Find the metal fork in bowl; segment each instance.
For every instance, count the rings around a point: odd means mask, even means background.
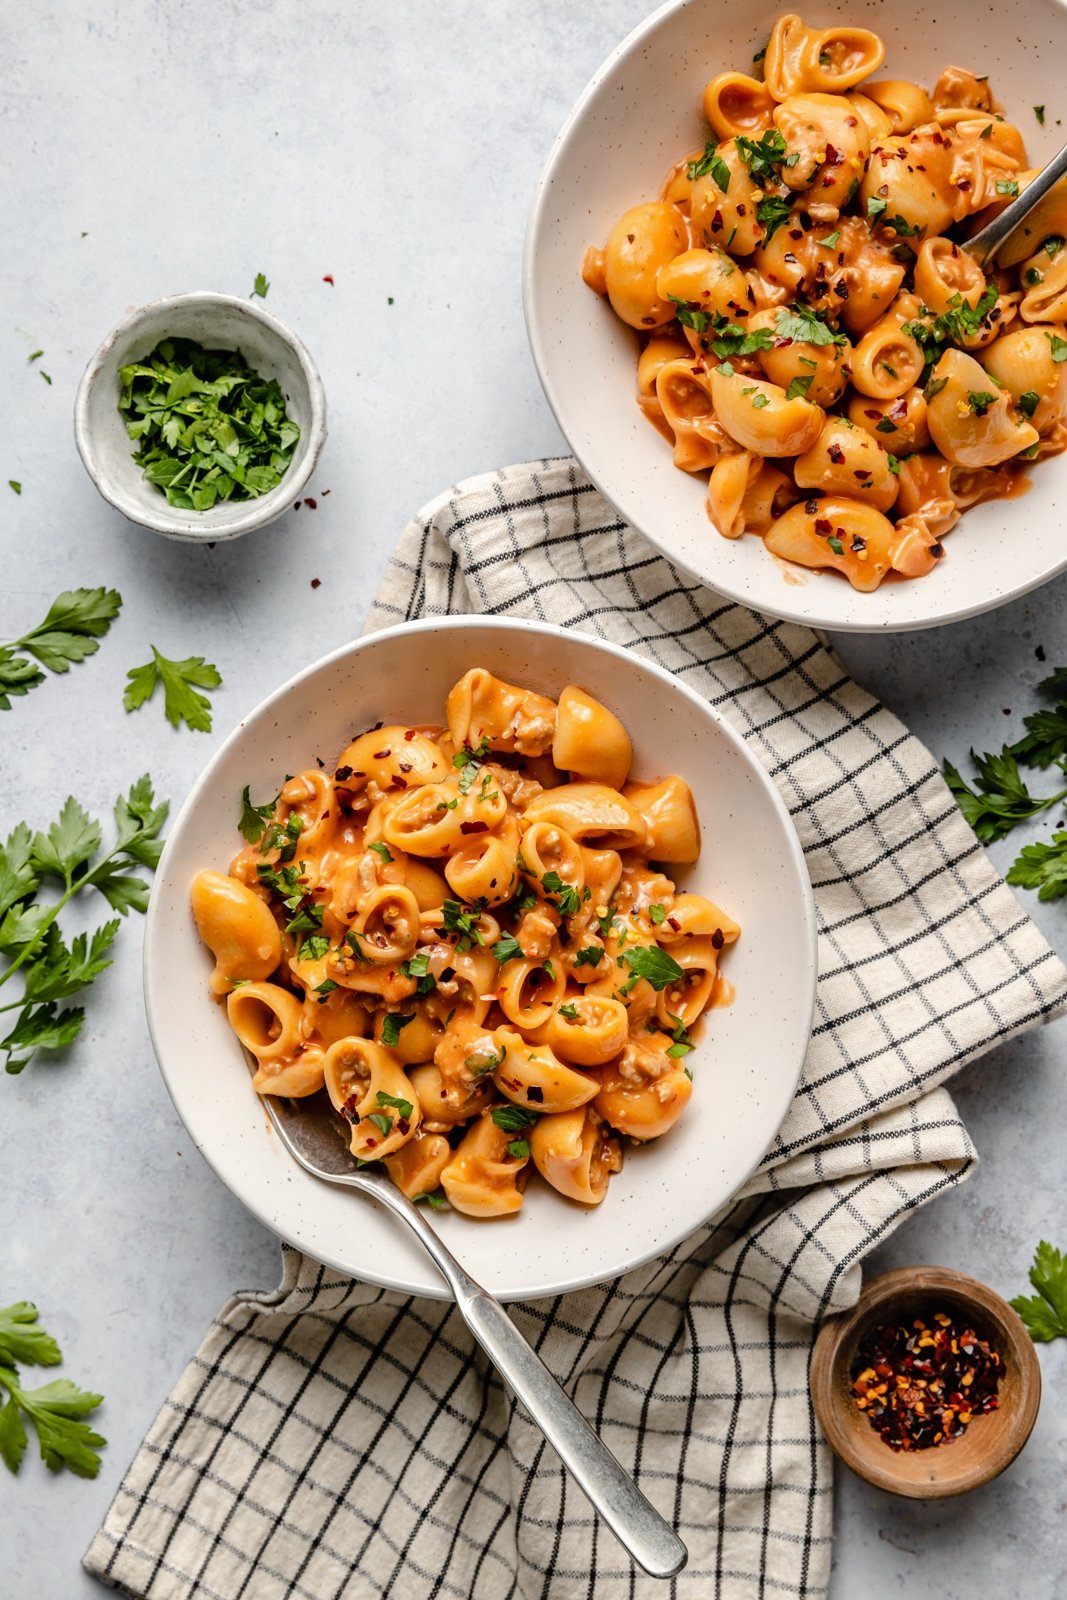
[[[992,264],[997,253],[1030,213],[1056,183],[1067,174],[1067,145],[1066,143],[1034,180],[991,221],[970,238],[961,242],[960,248],[967,252],[983,268]],[[1038,239],[1035,244],[1036,249],[1043,241]]]
[[[686,1546],[630,1478],[506,1314],[502,1306],[471,1278],[422,1213],[376,1165],[359,1166],[344,1142],[343,1130],[323,1093],[296,1101],[264,1097],[265,1107],[286,1149],[307,1172],[324,1181],[353,1188],[388,1208],[416,1234],[451,1289],[459,1312],[470,1330],[601,1517],[639,1565],[652,1577],[666,1580],[681,1570],[689,1557]]]

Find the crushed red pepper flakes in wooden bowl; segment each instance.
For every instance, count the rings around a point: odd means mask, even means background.
[[[909,1498],[939,1498],[964,1493],[993,1479],[1012,1462],[1031,1434],[1040,1401],[1040,1370],[1033,1344],[1018,1316],[1000,1296],[977,1280],[948,1268],[906,1268],[871,1278],[853,1309],[823,1323],[812,1355],[811,1392],[819,1424],[835,1452],[857,1474],[876,1486]]]

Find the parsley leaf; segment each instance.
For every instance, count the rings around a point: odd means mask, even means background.
[[[160,833],[169,808],[155,804],[151,783],[145,776],[115,803],[116,841],[99,859],[101,826],[71,797],[47,832],[33,833],[20,823],[0,847],[0,953],[9,963],[0,971],[0,988],[21,971],[24,987],[20,998],[0,1004],[0,1012],[17,1012],[14,1024],[0,1043],[8,1073],[20,1073],[37,1049],[58,1050],[72,1043],[79,1033],[84,1015],[81,1008],[58,1010],[58,1003],[87,986],[110,964],[109,951],[120,925],[113,919],[90,934],[79,934],[68,946],[57,921],[64,908],[79,892],[94,887],[122,917],[130,910],[145,911],[148,886],[131,868],[155,866],[163,847]],[[58,880],[61,892],[52,904],[40,904],[35,896],[48,879]]]
[[[716,313],[712,319],[712,328],[715,335],[711,342],[711,350],[725,361],[729,358],[749,355],[773,348],[774,336],[770,329],[763,328],[750,331]]]
[[[505,935],[492,946],[492,952],[497,961],[502,965],[515,958],[523,958],[523,952],[517,939],[512,935]]]
[[[597,966],[606,954],[601,946],[590,946],[578,950],[574,958],[574,964],[576,968],[583,965]]]
[[[476,926],[482,910],[477,906],[466,909],[457,900],[445,899],[443,903],[443,931],[447,933],[455,933],[459,935],[456,946],[457,952],[462,953],[471,948],[474,943],[484,945],[484,938]]]
[[[1005,876],[1010,885],[1039,890],[1039,900],[1046,902],[1063,898],[1067,893],[1067,833],[1057,829],[1050,842],[1038,842],[1024,847]]]
[[[1013,1298],[1010,1303],[1024,1322],[1034,1342],[1047,1342],[1057,1337],[1067,1337],[1067,1255],[1042,1240],[1037,1247],[1028,1278],[1039,1295],[1031,1297],[1021,1296]]]
[[[72,663],[81,662],[99,649],[97,640],[106,633],[121,608],[122,600],[117,591],[99,588],[63,591],[52,604],[43,622],[19,638],[0,647],[0,710],[10,709],[11,697],[23,696],[46,679],[42,667],[56,674],[66,673]],[[29,656],[35,657],[40,666],[29,660]]]
[[[844,336],[835,332],[813,312],[806,307],[796,306],[789,309],[779,308],[776,314],[775,326],[778,337],[817,346],[826,346],[845,343]]]
[[[646,978],[657,991],[665,989],[669,984],[683,978],[684,971],[677,961],[665,951],[656,946],[637,946],[623,952],[621,959],[629,968],[634,979]]]
[[[324,934],[313,934],[301,942],[298,954],[298,961],[319,961],[327,954],[330,947],[330,939]]]
[[[790,216],[792,203],[789,198],[772,196],[766,196],[757,203],[756,212],[757,221],[762,225],[765,231],[762,243],[768,245],[778,228],[784,224]]]
[[[1054,763],[1060,763],[1067,754],[1067,701],[1061,700],[1054,708],[1040,710],[1025,717],[1026,735],[1010,747],[1011,754],[1019,761],[1032,768],[1046,769]]]
[[[124,694],[123,703],[127,712],[139,709],[153,694],[158,682],[162,681],[165,695],[164,708],[167,719],[175,729],[184,721],[191,730],[210,732],[212,725],[210,703],[206,697],[196,692],[196,687],[214,689],[221,685],[222,680],[217,668],[202,657],[192,657],[177,661],[166,658],[151,644],[153,660],[128,672],[129,686]]]
[[[8,480],[8,485],[16,495],[21,495],[22,489],[22,483],[16,480]]]
[[[508,1142],[506,1147],[507,1155],[515,1159],[524,1160],[529,1157],[531,1148],[528,1140],[517,1140]]]
[[[13,1474],[18,1472],[28,1444],[27,1419],[35,1430],[42,1458],[52,1472],[65,1466],[81,1477],[95,1477],[101,1461],[96,1449],[107,1442],[83,1420],[102,1403],[103,1396],[80,1390],[70,1380],[60,1379],[33,1390],[23,1390],[15,1362],[52,1366],[62,1360],[57,1344],[44,1330],[37,1327],[37,1309],[29,1302],[20,1302],[0,1310],[0,1456]]]
[[[57,1342],[41,1328],[37,1326],[38,1312],[34,1304],[23,1301],[0,1309],[0,1363],[12,1367],[19,1362],[29,1365],[52,1366],[59,1364],[62,1358]]]
[[[1026,391],[1020,395],[1017,403],[1019,409],[1026,418],[1031,419],[1036,411],[1040,402],[1040,395],[1034,391]]]
[[[648,908],[650,920],[654,925],[658,926],[662,924],[666,917],[666,907],[660,903],[651,903]]]
[[[691,181],[710,174],[723,194],[727,194],[731,176],[729,166],[718,154],[718,142],[710,139],[705,145],[702,155],[687,165],[687,177]]]
[[[1065,797],[1067,789],[1048,797],[1036,797],[1031,794],[1020,774],[1015,756],[1006,745],[1000,753],[970,754],[978,773],[975,788],[970,788],[952,764],[945,760],[943,771],[947,784],[965,818],[980,840],[985,843],[1004,837],[1018,824],[1035,816]]]
[[[379,1106],[395,1108],[398,1112],[401,1120],[409,1120],[413,1115],[414,1107],[410,1101],[390,1095],[384,1091],[379,1090],[376,1094],[376,1101]]]
[[[799,375],[791,380],[786,391],[787,400],[800,399],[806,398],[813,381],[814,374]]]
[[[780,130],[772,129],[762,134],[758,141],[743,135],[737,136],[734,142],[740,156],[748,168],[751,177],[759,185],[777,181],[782,164],[796,165],[796,157],[787,157],[786,142]]]
[[[1049,339],[1053,361],[1058,364],[1067,360],[1067,340],[1058,335],[1049,333],[1045,335]]]
[[[241,797],[242,807],[239,829],[246,842],[254,844],[258,843],[273,816],[277,800],[257,806],[250,801],[250,788],[247,784],[243,789]]]
[[[968,404],[972,412],[980,418],[985,417],[991,405],[995,404],[996,396],[990,391],[969,391],[968,396]]]
[[[1013,179],[997,179],[995,185],[996,194],[1012,197],[1018,196],[1019,192],[1019,185],[1017,180]]]
[[[433,1211],[447,1209],[447,1199],[442,1190],[439,1189],[414,1196],[414,1203],[427,1203]]]
[[[574,886],[563,880],[558,872],[551,870],[542,877],[542,885],[547,893],[556,897],[556,903],[563,917],[571,916],[577,913],[582,903],[582,895]]]
[[[394,1046],[398,1044],[401,1030],[414,1020],[415,1014],[388,1013],[383,1020],[382,1041],[386,1046]]]
[[[510,1103],[493,1107],[490,1114],[493,1122],[500,1129],[507,1132],[518,1132],[534,1126],[538,1120],[538,1114],[517,1105]]]
[[[269,291],[269,282],[264,274],[261,272],[256,274],[251,298],[259,297],[265,299]]]
[[[368,848],[378,854],[384,864],[394,862],[394,858],[385,842],[376,842],[369,845]]]

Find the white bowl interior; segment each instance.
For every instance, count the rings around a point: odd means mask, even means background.
[[[1067,454],[1035,465],[1030,491],[1021,499],[989,502],[968,512],[947,539],[945,558],[929,576],[911,581],[889,579],[874,594],[860,595],[838,574],[809,572],[773,559],[756,536],[728,541],[713,528],[705,513],[706,477],[675,469],[669,447],[634,402],[637,338],[580,279],[580,264],[587,244],[601,244],[624,209],[657,195],[672,165],[708,137],[701,111],[702,88],[715,73],[729,68],[747,71],[783,7],[742,0],[678,0],[650,17],[600,69],[559,136],[535,200],[526,240],[524,299],[534,361],[560,427],[589,475],[626,518],[676,563],[716,590],[761,612],[840,630],[871,631],[929,626],[986,610],[1039,585],[1067,565],[1062,526],[1067,508]],[[1047,162],[1063,142],[1067,121],[1062,65],[1067,56],[1067,9],[1061,0],[1026,0],[1008,7],[989,0],[953,0],[917,13],[886,0],[851,7],[813,0],[801,10],[805,21],[822,27],[849,19],[882,35],[888,56],[879,77],[907,77],[929,86],[946,64],[958,64],[989,75],[994,91],[1023,132],[1031,162]],[[1038,126],[1032,106],[1046,104],[1046,125]]]
[[[313,468],[325,431],[321,384],[306,351],[296,338],[258,307],[229,296],[200,292],[155,301],[124,319],[92,359],[83,377],[76,408],[76,434],[87,468],[101,493],[130,519],[174,538],[219,541],[271,523],[298,497]],[[302,430],[289,467],[277,488],[254,500],[230,501],[200,513],[169,506],[164,494],[144,477],[118,405],[120,394],[119,369],[130,362],[145,359],[166,336],[193,340],[205,347],[240,351],[250,366],[265,378],[277,380],[285,396],[287,412]]]
[[[328,765],[355,732],[380,720],[420,721],[441,716],[447,688],[477,663],[554,695],[572,680],[587,687],[619,714],[633,737],[637,776],[681,773],[693,787],[703,824],[703,855],[684,880],[721,901],[742,923],[743,935],[723,965],[737,999],[710,1014],[703,1039],[691,1055],[695,1094],[679,1123],[665,1138],[630,1152],[603,1205],[591,1212],[533,1182],[518,1217],[482,1222],[445,1212],[432,1219],[477,1279],[502,1298],[542,1296],[610,1278],[667,1248],[694,1229],[745,1181],[776,1132],[792,1099],[808,1038],[815,982],[814,916],[808,879],[796,835],[776,791],[743,742],[701,699],[661,671],[616,647],[540,625],[467,618],[409,625],[344,648],[286,685],[245,720],[209,764],[180,812],[157,873],[148,918],[145,960],[146,1003],[157,1056],[176,1107],[198,1147],[228,1186],[269,1227],[313,1256],[363,1279],[433,1296],[443,1295],[443,1283],[401,1224],[352,1193],[306,1176],[282,1150],[252,1089],[243,1053],[206,985],[213,961],[199,941],[187,904],[191,879],[202,866],[225,867],[241,844],[236,828],[241,788],[249,783],[254,799],[275,793],[281,778],[322,758]]]

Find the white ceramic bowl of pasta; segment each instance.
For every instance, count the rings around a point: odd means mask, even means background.
[[[716,898],[743,926],[723,968],[737,999],[712,1011],[691,1056],[695,1092],[675,1128],[655,1142],[631,1151],[600,1206],[589,1210],[534,1182],[518,1216],[482,1221],[451,1212],[432,1216],[462,1260],[487,1288],[502,1298],[549,1295],[608,1279],[673,1246],[727,1201],[755,1168],[780,1125],[794,1093],[809,1034],[816,972],[814,911],[803,855],[778,791],[743,742],[707,703],[663,671],[618,647],[548,626],[475,618],[431,620],[392,629],[341,649],[283,686],[241,722],[205,770],[177,817],[157,872],[146,926],[145,999],[156,1056],[180,1116],[209,1164],[253,1213],[283,1238],[321,1261],[376,1283],[440,1298],[445,1290],[432,1265],[402,1226],[358,1196],[308,1177],[281,1148],[256,1100],[241,1047],[207,988],[213,959],[198,937],[189,908],[190,882],[201,867],[226,868],[241,843],[236,827],[241,789],[274,794],[283,775],[336,757],[356,730],[384,721],[421,723],[442,716],[447,689],[475,664],[555,697],[568,682],[582,684],[621,718],[633,739],[635,777],[681,774],[692,787],[702,822],[703,846],[698,864],[678,871],[679,882]]]
[[[636,337],[582,281],[580,267],[587,244],[602,245],[616,219],[631,206],[657,196],[672,165],[708,137],[700,105],[705,84],[717,71],[746,70],[786,5],[751,5],[748,0],[671,0],[636,29],[604,63],[574,108],[555,143],[533,204],[524,251],[524,304],[533,355],[551,408],[575,455],[609,501],[674,563],[729,598],[771,615],[836,630],[872,632],[927,627],[972,616],[1027,592],[1067,567],[1067,454],[1037,463],[1026,496],[975,506],[946,538],[944,558],[928,576],[910,580],[889,579],[873,594],[858,593],[837,573],[809,571],[777,561],[758,538],[723,539],[705,516],[706,474],[683,473],[673,465],[670,448],[635,405]],[[1062,143],[1067,117],[1061,62],[1067,57],[1067,7],[1059,0],[1030,0],[1009,7],[987,0],[948,0],[930,12],[877,0],[852,8],[819,0],[799,8],[805,21],[820,27],[852,22],[882,36],[888,56],[877,77],[910,78],[928,86],[949,63],[990,75],[991,87],[1024,133],[1031,162],[1046,162]],[[1034,104],[1046,106],[1044,126],[1035,119]]]

